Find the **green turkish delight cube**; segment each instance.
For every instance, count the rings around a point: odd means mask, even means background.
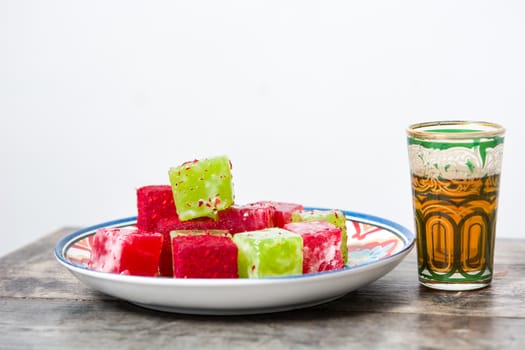
[[[216,219],[218,211],[223,210],[231,206],[234,201],[233,187],[231,169],[231,163],[226,156],[218,157],[200,160],[195,160],[169,169],[169,176],[173,194],[176,209],[180,220],[185,221],[201,217],[208,217]]]
[[[303,260],[303,245],[302,236],[280,228],[269,228],[267,229],[240,233],[233,235],[233,240],[238,248],[238,265],[239,277],[244,278],[270,277],[279,276],[298,275],[302,274]]]
[[[297,211],[292,214],[292,222],[315,221],[325,221],[330,223],[336,226],[341,229],[342,238],[341,247],[341,251],[343,258],[344,263],[346,264],[348,259],[347,234],[346,222],[346,218],[344,214],[341,210],[334,209],[328,210],[323,210],[316,209],[312,210],[307,210]]]

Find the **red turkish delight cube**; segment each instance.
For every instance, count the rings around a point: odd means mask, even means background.
[[[176,278],[238,278],[238,248],[233,242],[230,237],[205,233],[206,234],[188,235],[174,235],[172,240],[173,258],[173,276]]]
[[[137,209],[138,213],[137,218],[137,226],[140,230],[148,232],[154,231],[155,227],[159,220],[166,218],[178,219],[176,208],[174,202],[172,188],[168,185],[149,185],[137,189]]]
[[[91,241],[91,254],[88,266],[91,270],[129,275],[148,276],[158,276],[159,272],[159,259],[162,247],[163,235],[156,233],[139,232],[136,228],[102,228],[97,230]]]
[[[283,228],[285,224],[292,222],[292,213],[297,211],[301,211],[304,209],[303,205],[295,203],[284,202],[270,201],[260,201],[253,204],[256,205],[269,205],[275,208],[273,223],[275,227]]]
[[[285,229],[301,235],[303,239],[303,273],[320,272],[344,268],[343,256],[341,250],[341,242],[342,236],[341,229],[336,226],[325,221],[311,221],[309,222],[303,222],[289,223],[284,225]]]
[[[164,239],[159,265],[160,275],[169,277],[173,277],[173,264],[172,247],[170,235],[170,232],[176,230],[198,230],[215,229],[219,228],[217,222],[209,218],[202,218],[185,221],[181,221],[176,217],[169,217],[167,218],[163,218],[158,221],[155,227],[154,231],[163,235]]]
[[[218,212],[218,218],[217,223],[219,228],[226,229],[233,234],[241,232],[254,231],[275,226],[274,225],[275,208],[271,205],[263,203],[251,203],[253,204],[239,205],[234,205],[222,211]]]

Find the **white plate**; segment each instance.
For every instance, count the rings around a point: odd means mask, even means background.
[[[252,314],[282,311],[316,305],[333,300],[370,283],[390,272],[413,248],[415,240],[413,233],[401,225],[379,217],[354,212],[344,211],[347,219],[349,257],[347,266],[340,270],[298,276],[254,279],[180,279],[160,277],[146,277],[123,275],[95,271],[87,268],[90,253],[89,238],[98,228],[132,226],[136,224],[136,217],[117,220],[89,227],[70,234],[59,241],[55,248],[55,255],[58,261],[81,281],[90,287],[107,294],[147,308],[164,311],[192,314],[226,315]]]

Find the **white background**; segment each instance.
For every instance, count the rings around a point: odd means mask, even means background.
[[[44,1],[0,0],[0,256],[63,226],[84,226],[135,215],[135,188],[142,185],[168,183],[167,168],[187,160],[224,154],[232,158],[236,196],[239,203],[265,199],[299,202],[308,205],[340,208],[383,216],[413,229],[405,129],[412,122],[442,119],[476,119],[499,122],[507,128],[498,229],[498,237],[523,237],[523,168],[525,99],[525,1],[304,1],[271,0],[257,1]]]

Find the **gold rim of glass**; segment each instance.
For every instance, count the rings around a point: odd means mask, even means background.
[[[455,139],[457,140],[475,138],[504,136],[505,131],[504,127],[496,123],[480,121],[436,121],[432,122],[426,122],[410,125],[407,129],[407,134],[411,137],[436,140],[447,139]]]

